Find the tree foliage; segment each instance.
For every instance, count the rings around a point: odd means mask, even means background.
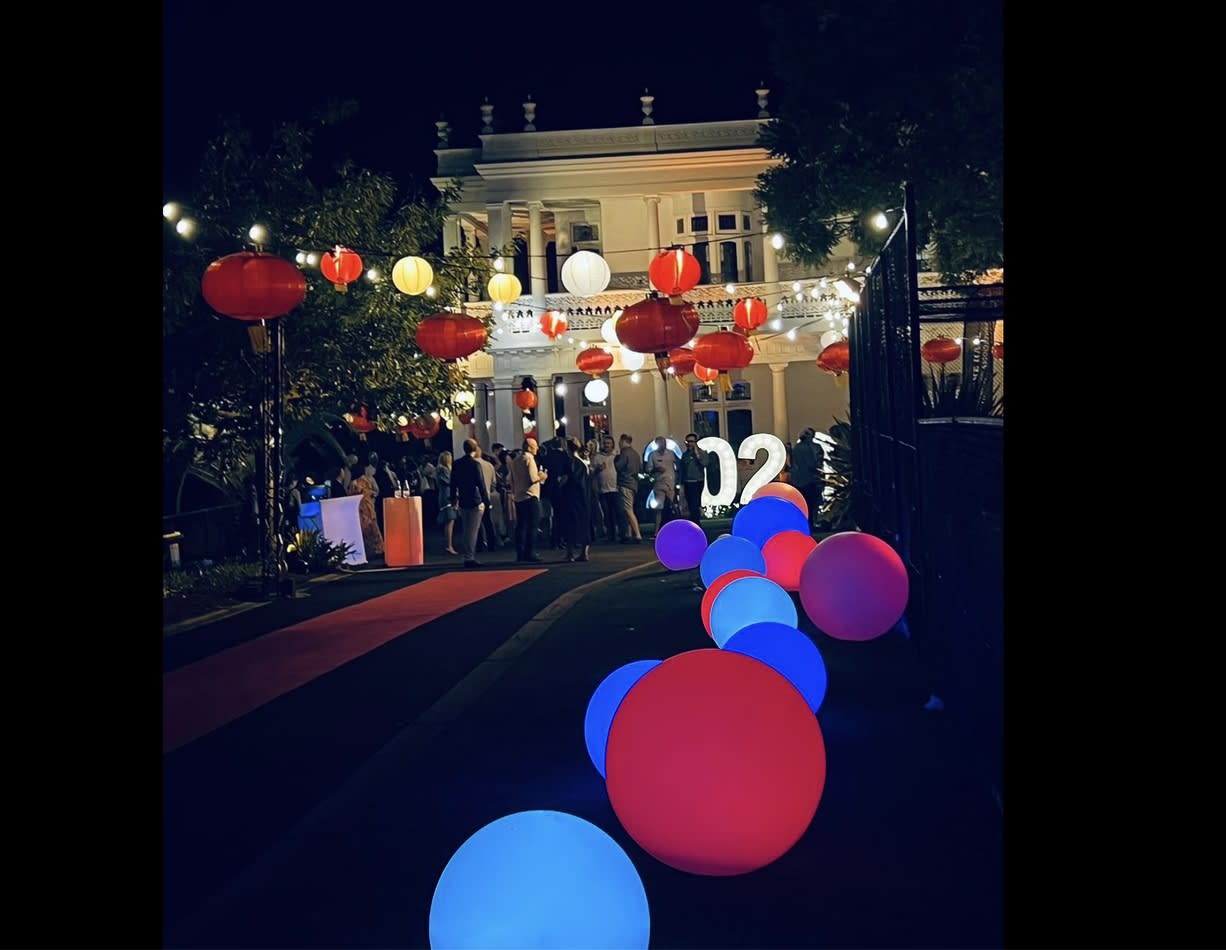
[[[865,254],[875,253],[882,238],[866,225],[872,211],[901,206],[903,182],[913,186],[917,212],[917,235],[921,248],[931,243],[935,264],[946,280],[961,280],[1003,264],[1003,33],[1001,0],[952,0],[943,4],[919,4],[911,0],[777,0],[763,9],[771,41],[771,63],[784,88],[772,122],[764,129],[763,143],[782,163],[759,177],[757,197],[766,206],[769,225],[788,235],[790,256],[808,264],[823,264],[841,238],[851,238]]]
[[[443,219],[456,190],[443,195],[404,193],[390,177],[359,168],[347,160],[325,169],[312,157],[312,141],[325,123],[343,121],[348,110],[333,105],[311,124],[281,123],[262,148],[235,117],[206,148],[194,194],[187,200],[175,195],[199,227],[194,240],[183,240],[169,223],[165,226],[163,292],[163,442],[165,466],[179,473],[192,464],[212,471],[215,481],[234,487],[255,444],[262,371],[244,323],[214,313],[201,296],[201,277],[210,262],[252,244],[247,232],[256,221],[268,227],[271,245],[264,248],[293,261],[300,250],[322,252],[341,244],[360,253],[365,269],[376,268],[383,278],[374,282],[361,277],[340,294],[316,267],[303,266],[308,286],[306,301],[284,318],[284,414],[287,430],[313,419],[340,416],[358,402],[366,404],[382,428],[391,428],[397,416],[456,410],[454,395],[469,382],[457,369],[420,352],[414,339],[423,318],[457,303],[466,287],[482,286],[489,273],[489,256],[464,246],[440,258]],[[436,296],[406,296],[390,280],[393,264],[407,254],[425,257],[434,266]]]

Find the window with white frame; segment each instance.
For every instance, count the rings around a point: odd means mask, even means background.
[[[737,447],[745,438],[754,433],[753,418],[754,409],[752,384],[743,380],[733,381],[731,391],[725,392],[718,380],[709,385],[700,382],[691,384],[690,393],[693,430],[699,437],[714,436],[722,438]]]

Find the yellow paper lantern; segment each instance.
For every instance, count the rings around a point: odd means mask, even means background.
[[[522,294],[522,285],[518,278],[508,273],[497,273],[490,278],[487,287],[489,298],[493,301],[508,304],[515,302]]]
[[[392,270],[392,280],[397,289],[408,295],[419,295],[425,292],[432,283],[434,276],[432,268],[428,262],[422,258],[414,256],[408,256],[397,261]]]

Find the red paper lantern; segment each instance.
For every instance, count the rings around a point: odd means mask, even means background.
[[[994,358],[1003,361],[1004,345],[1003,341],[1000,341],[993,344],[992,349],[992,354]]]
[[[536,393],[530,390],[520,390],[513,397],[516,404],[522,411],[528,412],[535,408],[538,404],[538,398]]]
[[[928,362],[938,364],[946,364],[958,359],[962,354],[962,349],[960,343],[945,337],[937,337],[921,345],[921,357]]]
[[[720,330],[699,338],[694,345],[693,354],[696,361],[704,366],[724,371],[743,368],[752,362],[754,352],[752,346],[743,334],[725,330]]]
[[[254,322],[283,316],[304,301],[307,287],[304,275],[293,264],[273,254],[245,251],[219,258],[207,267],[201,282],[202,294],[209,305],[219,313],[240,321]]]
[[[816,364],[822,370],[838,376],[849,371],[850,363],[850,351],[849,340],[840,340],[824,348],[817,357]]]
[[[669,361],[676,377],[680,380],[689,374],[693,372],[696,360],[692,349],[688,347],[678,347],[669,352]]]
[[[747,298],[738,301],[733,308],[733,318],[736,325],[748,333],[755,330],[766,322],[768,315],[768,307],[764,301],[758,298]]]
[[[693,367],[693,371],[696,378],[705,383],[712,383],[719,375],[719,370],[706,367],[696,362]]]
[[[424,440],[432,437],[438,433],[440,429],[440,423],[439,419],[432,416],[419,416],[411,420],[408,428],[411,435],[419,439]]]
[[[320,264],[320,270],[324,277],[333,283],[337,292],[347,292],[347,285],[361,276],[363,269],[363,262],[357,253],[339,245],[334,250],[325,252],[321,255]]]
[[[364,435],[375,428],[375,423],[368,418],[368,408],[364,405],[357,407],[356,412],[346,413],[344,417],[346,421],[355,432]]]
[[[461,425],[470,425],[473,421],[473,413],[467,409],[458,413],[458,419]]]
[[[701,266],[695,256],[680,248],[671,248],[660,253],[649,265],[649,280],[655,289],[671,298],[673,303],[679,303],[681,295],[696,286],[701,278]]]
[[[554,342],[567,331],[569,325],[567,316],[563,312],[551,310],[542,313],[539,319],[539,323],[542,333]]]
[[[579,370],[595,377],[606,371],[613,365],[614,360],[613,355],[598,347],[593,347],[580,351],[576,359],[576,365]]]
[[[635,352],[654,354],[658,370],[663,378],[670,364],[668,356],[669,350],[688,342],[698,330],[701,319],[696,309],[688,303],[673,303],[663,298],[654,296],[627,307],[616,321],[615,332],[620,344]]]
[[[450,362],[466,357],[482,349],[487,339],[486,329],[480,321],[468,315],[442,312],[423,319],[416,332],[416,341],[419,348],[430,356]]]
[[[709,369],[717,370],[722,391],[731,392],[732,385],[728,370],[746,367],[753,359],[753,349],[745,335],[740,332],[721,330],[706,335],[697,340],[693,349],[695,360]]]

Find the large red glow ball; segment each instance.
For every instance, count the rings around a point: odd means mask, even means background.
[[[701,602],[701,615],[704,628],[710,637],[711,634],[710,611],[715,599],[724,588],[733,581],[744,577],[761,576],[761,572],[749,569],[734,569],[720,575],[713,580],[704,592]]]
[[[797,610],[791,595],[776,583],[763,576],[736,579],[729,584],[713,599],[710,617],[712,638],[722,648],[733,635],[746,626],[757,622],[772,621],[796,627],[798,618]]]
[[[709,586],[715,579],[732,570],[745,569],[761,574],[765,574],[766,566],[760,547],[747,539],[722,534],[704,552],[699,566],[701,578],[704,584]]]
[[[756,497],[737,511],[732,523],[732,536],[746,538],[761,549],[769,538],[782,531],[789,530],[808,532],[810,527],[808,517],[793,504],[781,498],[768,496],[761,498]]]
[[[766,576],[788,591],[799,591],[801,570],[807,558],[817,546],[816,540],[807,532],[789,530],[778,533],[768,539],[762,550],[766,568]]]
[[[809,514],[808,504],[800,490],[785,482],[770,482],[756,490],[753,496],[754,500],[765,497],[775,497],[794,503],[808,518]]]
[[[904,614],[909,594],[909,583],[906,569],[900,557],[886,542],[872,535],[858,532],[845,532],[826,537],[807,558],[801,571],[799,594],[803,609],[812,622],[824,633],[836,639],[855,641],[871,640],[890,631]]]
[[[644,675],[625,696],[611,727],[606,749],[607,789],[613,810],[629,835],[650,854],[672,868],[700,875],[723,876],[747,873],[770,864],[788,851],[805,833],[819,805],[826,773],[824,741],[818,722],[802,695],[772,668],[748,656],[709,648],[674,655]]]
[[[654,543],[656,556],[664,566],[670,571],[687,570],[699,566],[708,545],[705,533],[699,525],[690,520],[678,519],[663,525],[657,535]]]
[[[827,690],[827,672],[819,650],[809,637],[795,628],[772,622],[751,624],[732,636],[722,649],[753,657],[766,664],[787,679],[802,695],[815,714],[820,707]]]

